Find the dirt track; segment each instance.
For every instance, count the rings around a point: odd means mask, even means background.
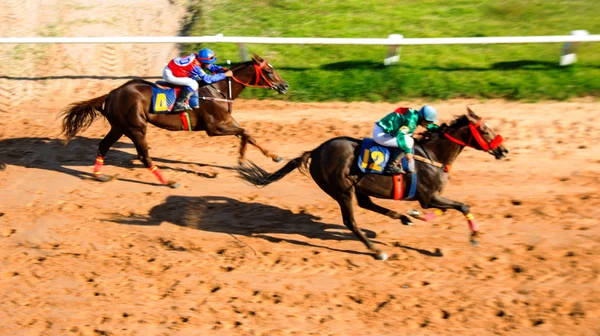
[[[589,100],[567,103],[524,104],[500,102],[455,101],[435,103],[444,122],[463,112],[467,103],[505,137],[510,159],[498,162],[488,155],[468,149],[457,159],[445,196],[469,203],[485,234],[479,248],[468,245],[468,227],[460,214],[451,212],[433,222],[406,227],[383,216],[357,209],[358,224],[395,259],[380,263],[367,255],[364,247],[342,224],[338,207],[309,178],[297,172],[262,190],[240,182],[229,168],[237,163],[238,138],[208,138],[205,134],[173,133],[152,128],[149,132],[150,153],[165,175],[183,185],[175,191],[158,185],[154,177],[137,162],[131,163],[136,153],[129,139],[122,139],[106,158],[106,173],[120,175],[120,179],[103,185],[90,179],[97,143],[109,129],[106,121],[98,121],[65,148],[59,137],[58,111],[73,101],[98,96],[132,76],[158,76],[163,63],[178,51],[173,46],[57,45],[42,48],[14,47],[0,53],[0,162],[8,165],[0,174],[0,324],[1,335],[205,335],[209,334],[274,335],[294,334],[377,335],[480,335],[485,334],[598,335],[600,331],[599,257],[600,177],[600,103]],[[0,26],[7,36],[62,35],[176,35],[181,8],[166,1],[108,0],[99,5],[90,0],[71,1],[10,0],[1,15]],[[418,106],[424,102],[400,102],[396,104],[287,104],[272,102],[239,101],[234,104],[235,118],[269,148],[290,159],[336,135],[369,136],[372,122],[399,105]],[[250,148],[249,159],[271,170],[281,167]],[[402,211],[415,205],[379,199],[379,204]],[[171,14],[174,20],[155,20]]]
[[[600,154],[594,146],[600,139],[600,128],[597,118],[585,124],[580,122],[599,106],[592,102],[542,104],[472,103],[473,108],[506,137],[511,160],[501,162],[486,154],[467,149],[456,162],[446,196],[469,202],[485,233],[480,247],[469,246],[467,225],[459,213],[449,213],[436,222],[409,227],[361,209],[357,210],[359,224],[389,253],[398,258],[382,263],[365,254],[366,250],[342,225],[338,207],[307,177],[297,172],[265,189],[257,189],[240,182],[228,168],[236,163],[237,138],[208,138],[205,134],[173,133],[152,128],[149,135],[152,155],[168,177],[183,184],[176,191],[156,185],[154,177],[138,163],[131,165],[135,150],[125,138],[108,154],[106,172],[120,174],[120,180],[102,184],[89,179],[97,143],[108,129],[105,121],[100,122],[64,148],[58,138],[58,106],[0,123],[0,160],[9,166],[0,175],[2,198],[0,225],[0,320],[5,334],[107,333],[112,334],[204,334],[217,331],[223,334],[417,334],[598,334],[600,307],[598,288]],[[387,104],[325,104],[293,105],[258,102],[236,102],[235,114],[240,122],[270,147],[289,159],[337,134],[368,135],[371,122],[395,106]],[[465,100],[436,104],[445,121],[463,111]],[[251,149],[249,158],[271,170],[279,167]],[[397,209],[409,209],[413,204],[383,200],[378,203]]]

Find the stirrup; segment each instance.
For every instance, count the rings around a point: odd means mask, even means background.
[[[185,103],[176,103],[173,110],[176,111],[180,111],[193,110],[189,104]]]
[[[406,172],[401,168],[403,167],[394,164],[390,164],[385,168],[384,173],[398,174],[402,174]]]

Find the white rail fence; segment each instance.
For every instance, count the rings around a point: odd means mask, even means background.
[[[385,38],[296,38],[274,37],[253,37],[225,36],[221,34],[213,36],[200,36],[180,37],[158,36],[118,37],[30,37],[22,38],[16,37],[0,38],[0,44],[55,44],[88,43],[111,44],[126,43],[130,44],[145,43],[233,43],[238,45],[242,60],[248,60],[246,44],[285,44],[306,45],[310,44],[331,45],[381,45],[388,46],[388,54],[383,63],[387,65],[399,62],[400,56],[400,47],[404,45],[418,45],[493,44],[542,43],[564,43],[560,62],[561,66],[571,64],[576,61],[576,50],[580,42],[600,42],[600,35],[590,35],[584,30],[575,30],[569,35],[547,36],[517,36],[495,37],[469,37],[447,38],[405,38],[399,34],[393,34]]]

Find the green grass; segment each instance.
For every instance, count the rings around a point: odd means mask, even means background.
[[[387,53],[387,46],[279,45],[247,45],[248,49],[268,59],[290,85],[290,93],[284,96],[275,96],[271,91],[256,89],[244,90],[244,98],[271,98],[295,101],[393,101],[412,98],[446,99],[459,97],[500,98],[532,101],[540,99],[566,99],[579,96],[600,96],[600,43],[581,44],[577,53],[579,60],[574,66],[562,67],[558,65],[562,43],[543,44],[451,45],[437,46],[403,46],[399,64],[386,67],[382,63]],[[387,1],[347,0],[343,1],[287,0],[214,0],[190,5],[190,11],[196,13],[182,30],[187,35],[211,35],[222,33],[227,36],[382,38],[394,33],[410,37],[456,37],[501,36],[564,35],[575,29],[586,29],[592,34],[600,32],[600,7],[595,0],[554,1],[550,0],[491,0],[481,1],[461,0]],[[214,49],[222,65],[227,58],[235,62],[241,61],[236,45],[220,43],[206,46]],[[183,45],[185,52],[199,49],[200,45]]]

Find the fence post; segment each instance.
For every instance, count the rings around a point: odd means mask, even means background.
[[[241,62],[251,61],[250,60],[246,45],[242,43],[239,43],[238,45],[238,49],[240,54]]]
[[[384,60],[384,65],[390,65],[394,63],[398,63],[400,59],[400,55],[401,47],[400,45],[389,44],[391,45],[388,45],[388,52],[387,56]],[[388,39],[392,41],[393,42],[398,41],[403,38],[403,35],[397,34],[392,34],[388,36]]]
[[[563,66],[569,65],[575,63],[577,60],[576,51],[579,45],[579,42],[568,42],[563,45],[562,52],[560,60],[560,65]],[[588,31],[584,30],[575,30],[571,31],[571,35],[580,36],[585,36],[589,35]]]

